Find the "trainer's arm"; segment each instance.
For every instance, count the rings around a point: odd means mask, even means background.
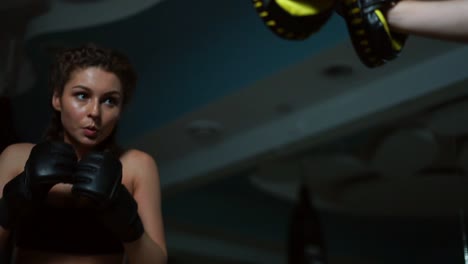
[[[468,43],[468,0],[443,0],[435,1],[413,0],[401,0],[386,13],[387,20],[391,28],[396,31],[413,35],[418,35],[431,38]]]

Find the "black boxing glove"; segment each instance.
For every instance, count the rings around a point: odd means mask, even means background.
[[[71,182],[77,159],[75,152],[72,146],[63,142],[49,141],[45,141],[34,146],[24,167],[24,171],[7,183],[4,187],[2,201],[0,204],[0,208],[3,208],[4,213],[0,224],[7,229],[11,228],[16,220],[29,212],[38,204],[42,203],[46,198],[49,191],[55,184],[63,182]]]
[[[72,189],[72,194],[79,198],[86,197],[92,201],[92,205],[96,210],[97,216],[108,229],[124,242],[131,242],[136,240],[141,237],[144,231],[143,225],[138,214],[138,206],[132,195],[128,191],[121,183],[122,179],[122,163],[109,152],[91,152],[78,163],[76,171],[74,175],[74,183]]]

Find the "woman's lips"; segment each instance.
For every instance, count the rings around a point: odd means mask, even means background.
[[[97,130],[95,129],[89,128],[85,128],[84,131],[84,135],[88,137],[95,137],[97,134]]]

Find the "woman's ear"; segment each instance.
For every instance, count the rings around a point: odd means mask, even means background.
[[[60,112],[61,110],[61,105],[60,96],[56,93],[58,92],[54,92],[52,98],[52,105],[55,110]]]

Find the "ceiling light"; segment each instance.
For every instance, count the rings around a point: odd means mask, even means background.
[[[344,77],[352,75],[353,71],[353,69],[351,66],[344,64],[333,64],[335,65],[331,65],[323,69],[322,73],[327,77],[332,78]]]
[[[210,120],[196,120],[189,123],[186,128],[189,135],[194,138],[199,139],[211,139],[216,138],[221,134],[222,128],[221,124],[217,122]]]

